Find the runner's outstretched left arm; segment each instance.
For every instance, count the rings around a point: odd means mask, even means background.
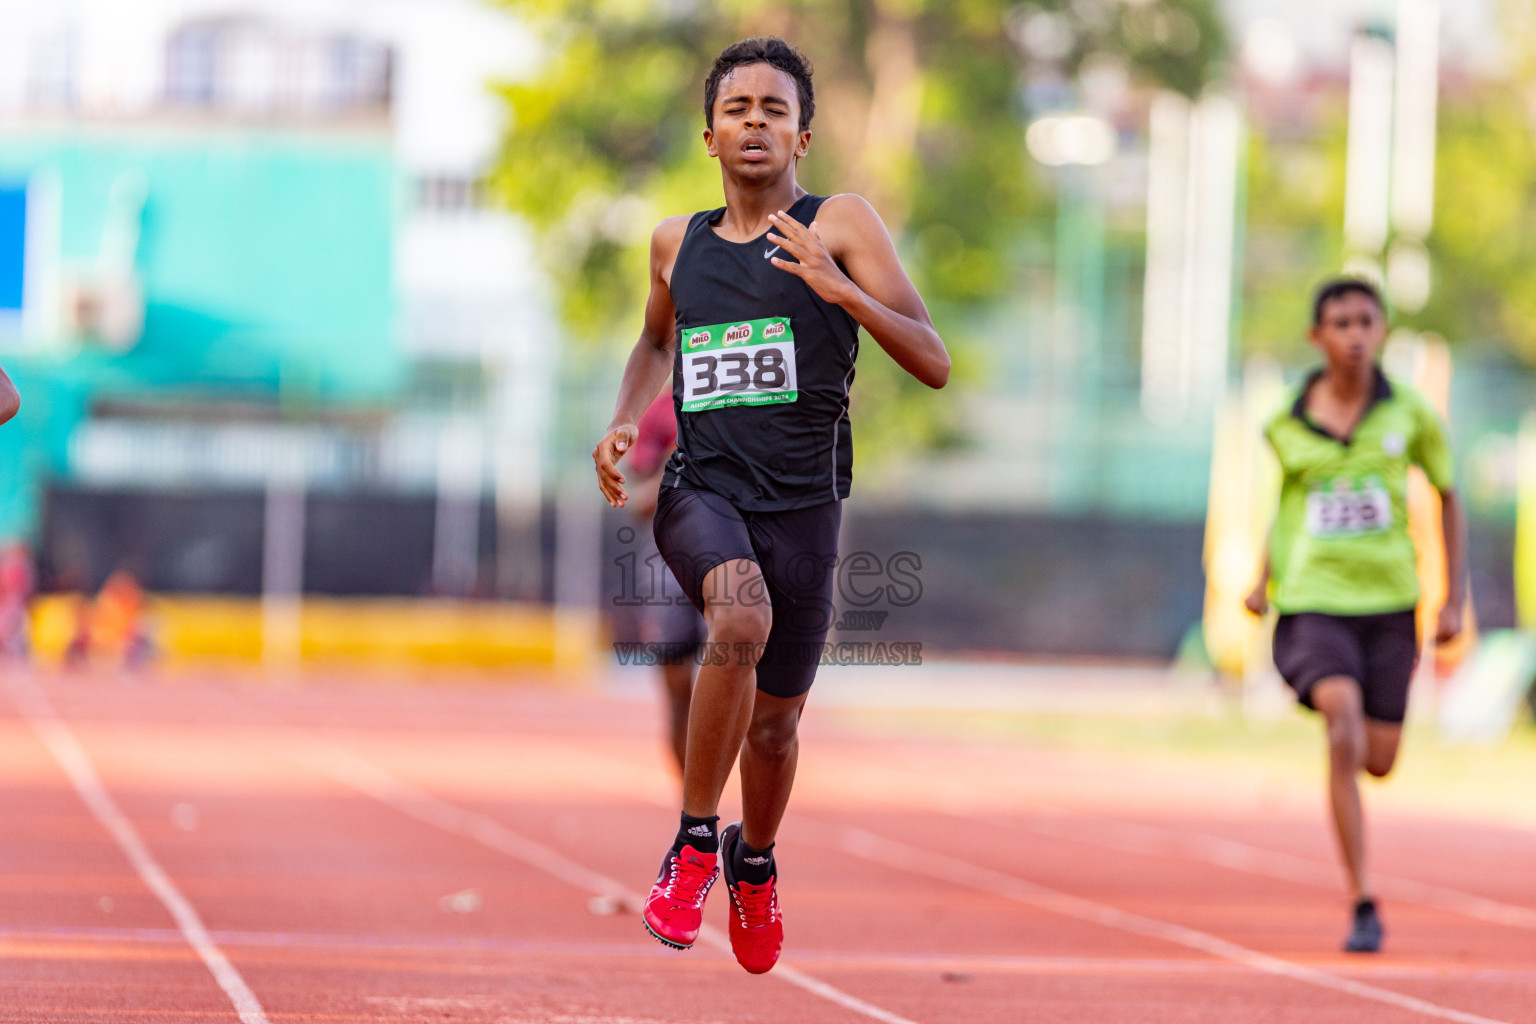
[[[613,418],[607,430],[592,452],[600,490],[612,508],[624,507],[630,496],[625,488],[626,478],[618,467],[619,460],[638,439],[638,423],[643,413],[659,392],[672,372],[675,346],[675,309],[670,292],[670,273],[690,217],[683,216],[665,219],[653,232],[650,259],[651,285],[640,336],[627,361]]]
[[[929,387],[942,388],[947,382],[951,367],[949,356],[920,296],[904,270],[885,226],[871,204],[855,194],[844,194],[827,199],[808,228],[780,211],[770,217],[775,229],[767,238],[794,255],[798,263],[772,256],[774,265],[805,280],[824,300],[841,305],[900,366]]]

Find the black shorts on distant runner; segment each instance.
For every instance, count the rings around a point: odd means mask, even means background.
[[[688,600],[683,599],[673,573],[661,563],[658,572],[655,561],[657,551],[652,533],[642,529],[636,539],[636,568],[642,576],[656,572],[640,586],[647,587],[655,599],[648,599],[638,610],[637,623],[639,638],[662,665],[677,665],[693,661],[706,637],[705,623]]]
[[[1418,658],[1418,642],[1414,609],[1370,615],[1340,616],[1310,612],[1280,615],[1275,630],[1272,649],[1276,666],[1303,706],[1315,709],[1311,697],[1313,687],[1323,679],[1341,675],[1356,680],[1360,687],[1365,718],[1399,725],[1405,718],[1409,689]]]
[[[657,546],[689,599],[703,613],[705,579],[710,570],[726,561],[745,558],[757,564],[766,585],[773,618],[767,642],[757,661],[757,689],[774,697],[791,698],[806,693],[813,681],[833,618],[833,592],[842,501],[832,501],[801,508],[764,512],[743,511],[713,491],[668,485],[659,494],[654,523]],[[706,656],[740,658],[744,652],[706,652]]]

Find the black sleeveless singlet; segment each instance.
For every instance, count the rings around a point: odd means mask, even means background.
[[[858,324],[845,309],[824,300],[798,277],[775,266],[767,256],[795,259],[767,241],[767,233],[745,244],[726,241],[711,228],[726,212],[724,208],[694,214],[676,258],[669,286],[676,310],[677,339],[672,391],[678,426],[678,446],[667,464],[662,485],[701,488],[716,492],[741,510],[764,512],[807,507],[848,497],[851,485],[852,449],[848,402],[858,345]],[[825,198],[807,194],[785,211],[800,223],[810,225]],[[793,376],[786,380],[787,345],[780,341],[778,353],[765,343],[793,335]]]

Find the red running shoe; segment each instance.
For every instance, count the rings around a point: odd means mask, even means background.
[[[741,966],[751,974],[767,973],[776,963],[781,950],[783,937],[782,915],[776,890],[776,875],[760,886],[736,880],[733,876],[731,849],[740,839],[741,823],[734,823],[726,827],[720,839],[721,860],[732,910],[729,927],[729,933],[732,950]]]
[[[697,938],[701,927],[702,909],[709,890],[719,875],[718,855],[701,853],[685,845],[679,854],[674,855],[669,851],[645,904],[643,918],[647,931],[663,944],[682,950],[690,948]]]

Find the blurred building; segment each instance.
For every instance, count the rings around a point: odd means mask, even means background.
[[[618,552],[595,553],[598,509],[586,477],[554,515],[555,451],[573,473],[611,399],[616,366],[571,366],[527,235],[487,202],[482,182],[501,141],[505,109],[488,86],[537,62],[538,48],[500,8],[472,0],[0,0],[0,358],[24,392],[24,415],[0,434],[0,536],[39,540],[45,586],[94,586],[120,566],[136,570],[152,590],[555,597],[554,523],[568,536],[562,580],[598,575]],[[1070,78],[1052,71],[1061,22],[1021,20],[1026,57],[1019,173],[1042,176],[1056,197],[1054,216],[1018,226],[1009,299],[995,308],[962,310],[979,342],[963,358],[979,370],[942,397],[959,408],[956,444],[934,455],[862,460],[843,549],[923,558],[923,608],[899,609],[890,626],[944,647],[1111,654],[1169,653],[1201,612],[1200,554],[1218,409],[1253,352],[1275,352],[1299,370],[1309,287],[1342,265],[1344,218],[1311,216],[1346,186],[1327,145],[1343,148],[1358,37],[1387,40],[1408,0],[1224,0],[1234,64],[1207,95],[1189,99],[1139,88],[1110,60]],[[1529,377],[1459,365],[1451,410],[1471,480],[1511,480],[1512,422],[1524,409]],[[1493,60],[1492,0],[1440,1],[1439,80],[1453,84]],[[1253,197],[1256,152],[1310,223],[1270,221]],[[1473,545],[1487,566],[1479,595],[1507,586],[1507,537]]]
[[[80,0],[52,5],[0,3],[0,354],[26,398],[23,417],[0,437],[0,470],[17,483],[0,496],[0,534],[42,539],[45,577],[82,586],[127,563],[155,589],[252,591],[262,584],[264,514],[274,487],[305,494],[304,588],[342,592],[483,592],[540,586],[494,558],[527,546],[537,562],[543,447],[551,399],[548,308],[519,226],[485,204],[481,180],[501,141],[502,115],[490,83],[514,77],[535,53],[513,19],[473,0],[137,1]]]

